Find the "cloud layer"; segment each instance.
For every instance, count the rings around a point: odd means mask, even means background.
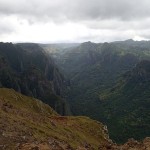
[[[150,0],[85,0],[54,0],[56,1],[48,0],[8,0],[1,0],[0,3],[0,39],[4,41],[17,41],[48,42],[68,42],[66,41],[75,42],[81,42],[87,40],[91,40],[97,42],[106,41],[121,40],[129,38],[142,39],[149,39],[150,37],[149,31],[150,31]]]

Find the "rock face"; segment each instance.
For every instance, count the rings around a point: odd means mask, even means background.
[[[146,138],[141,142],[139,142],[133,139],[129,139],[127,143],[126,141],[126,143],[122,145],[118,145],[110,142],[109,144],[107,143],[103,145],[102,144],[99,148],[99,150],[150,150],[150,138],[148,137]]]
[[[51,57],[46,55],[42,48],[40,47],[36,44],[17,44],[15,45],[11,43],[0,43],[0,86],[3,87],[12,88],[26,95],[41,99],[43,101],[48,104],[61,114],[65,114],[67,113],[67,109],[66,102],[63,100],[62,95],[62,89],[66,87],[64,85],[65,81],[63,77],[54,63]]]

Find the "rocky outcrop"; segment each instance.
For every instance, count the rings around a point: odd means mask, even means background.
[[[148,137],[146,138],[141,142],[137,141],[133,139],[129,139],[128,142],[118,147],[122,150],[150,150],[150,138]]]

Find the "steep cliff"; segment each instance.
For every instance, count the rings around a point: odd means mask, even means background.
[[[1,87],[13,88],[14,89],[26,95],[34,97],[39,98],[51,106],[58,112],[61,114],[66,114],[67,112],[67,106],[65,101],[62,97],[61,90],[66,87],[64,85],[65,81],[63,77],[54,63],[51,57],[46,55],[42,48],[40,47],[36,44],[20,44],[4,43],[0,43],[0,83]]]

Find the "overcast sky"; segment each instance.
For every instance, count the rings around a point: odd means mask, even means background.
[[[99,42],[122,40],[129,39],[131,38],[135,40],[150,40],[150,0],[0,0],[0,41],[25,42],[42,42],[46,43],[51,42],[82,42],[86,41]]]

